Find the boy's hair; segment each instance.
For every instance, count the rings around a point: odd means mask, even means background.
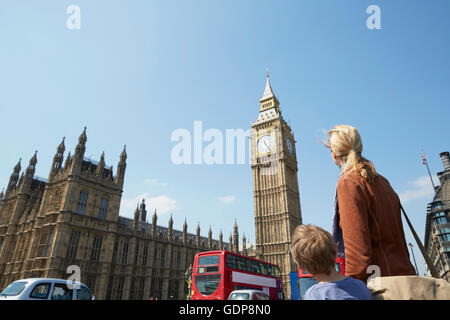
[[[291,253],[295,262],[297,263],[300,269],[305,270],[314,275],[321,273],[330,274],[330,270],[333,266],[334,268],[337,251],[337,247],[330,233],[320,227],[308,224],[310,225],[301,225],[297,226],[292,235]]]

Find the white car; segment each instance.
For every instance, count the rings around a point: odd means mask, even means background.
[[[16,280],[6,287],[0,294],[0,301],[3,300],[94,300],[94,296],[88,287],[82,283],[62,279],[48,278],[27,278],[29,279]]]
[[[266,293],[262,291],[258,290],[236,290],[231,292],[228,298],[228,300],[270,300],[270,296]]]

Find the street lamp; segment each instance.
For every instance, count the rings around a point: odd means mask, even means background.
[[[416,262],[415,256],[414,255],[413,246],[410,242],[409,245],[410,249],[411,247],[411,251],[413,258],[413,259],[416,271],[416,274],[419,275],[418,268]]]

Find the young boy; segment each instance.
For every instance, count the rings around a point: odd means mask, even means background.
[[[344,276],[337,272],[335,266],[335,262],[337,251],[337,247],[330,233],[319,227],[312,225],[300,225],[293,231],[291,250],[292,255],[299,268],[312,274],[318,283],[307,290],[304,299],[307,300],[371,300],[372,296],[365,283],[359,280]]]

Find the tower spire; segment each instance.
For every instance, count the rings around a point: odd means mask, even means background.
[[[25,176],[26,178],[31,180],[33,177],[35,172],[37,161],[37,149],[34,154],[30,160],[29,162],[29,166],[27,167]]]
[[[272,89],[270,82],[270,78],[268,69],[266,69],[266,82],[264,91],[260,99],[260,112],[273,108],[277,109],[276,110],[276,113],[279,113],[279,103]]]
[[[50,180],[52,176],[56,174],[62,169],[62,165],[64,156],[65,148],[65,138],[64,136],[60,144],[58,145],[56,153],[54,157],[52,166],[50,172],[49,176],[49,180]]]
[[[87,127],[85,126],[83,131],[79,137],[78,143],[75,150],[73,158],[71,172],[77,174],[81,172],[81,169],[84,156],[86,148],[87,135],[86,132]]]
[[[270,98],[275,98],[275,96],[271,87],[270,82],[270,77],[268,68],[266,68],[266,83],[264,91],[262,96],[260,100],[261,102]]]
[[[120,185],[123,185],[126,167],[127,152],[126,151],[126,145],[124,145],[123,151],[122,151],[118,165],[115,180],[115,182]]]

